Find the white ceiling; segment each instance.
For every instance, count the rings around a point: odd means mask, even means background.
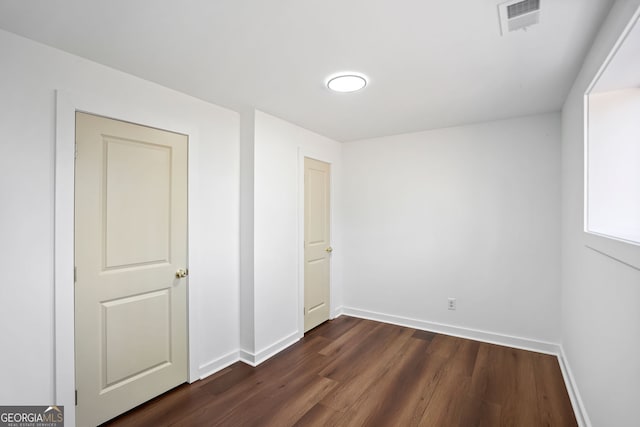
[[[501,37],[496,0],[231,0],[0,0],[0,27],[7,30],[237,111],[256,108],[337,140],[344,141],[559,110],[599,26],[612,4],[611,0],[541,0],[540,25]],[[324,85],[325,77],[339,70],[357,70],[370,76],[370,85],[362,92],[351,94],[331,94]]]

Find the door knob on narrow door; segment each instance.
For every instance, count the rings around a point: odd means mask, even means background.
[[[187,276],[188,274],[188,270],[182,269],[178,269],[176,272],[176,278],[183,278]]]
[[[330,246],[326,248],[325,251],[329,253],[331,253],[333,250],[334,249]]]

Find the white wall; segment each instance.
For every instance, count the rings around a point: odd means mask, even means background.
[[[589,129],[588,146],[588,230],[598,233],[640,243],[640,88],[629,88],[621,90],[599,93],[593,93],[589,96],[588,109],[588,125]]]
[[[345,307],[363,313],[390,315],[398,319],[408,319],[556,343],[560,341],[559,242],[560,123],[558,114],[548,114],[347,143],[344,147],[344,300]],[[447,297],[457,297],[457,311],[447,310]]]
[[[194,132],[190,141],[189,212],[190,218],[189,241],[190,290],[198,295],[191,306],[196,354],[196,370],[206,374],[231,353],[237,357],[238,344],[238,259],[239,151],[237,114],[176,92],[5,32],[0,30],[0,138],[0,257],[3,276],[0,292],[0,333],[3,343],[0,353],[0,403],[5,404],[53,404],[55,381],[73,382],[73,378],[54,378],[54,217],[54,187],[56,103],[55,91],[59,90],[75,99],[82,99],[119,118],[168,129],[189,129]],[[56,403],[73,408],[72,394],[60,397]],[[71,307],[74,301],[67,301],[66,306]]]
[[[260,360],[296,340],[302,335],[301,279],[299,266],[303,239],[302,228],[302,159],[306,156],[332,163],[332,243],[336,250],[332,258],[332,271],[331,306],[333,314],[341,302],[341,224],[337,214],[340,210],[341,168],[341,144],[272,116],[256,111],[255,115],[254,238],[254,284],[255,360]]]
[[[640,248],[618,242],[616,246],[602,238],[589,235],[583,232],[584,182],[584,140],[583,101],[584,93],[619,36],[640,3],[638,0],[617,1],[600,31],[565,103],[562,116],[562,345],[580,395],[593,426],[626,426],[637,425],[640,418],[640,341],[640,307],[640,270],[611,259],[618,250],[631,252],[640,260]],[[609,257],[590,249],[587,245],[606,253]]]

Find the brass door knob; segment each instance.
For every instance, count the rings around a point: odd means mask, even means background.
[[[182,269],[178,269],[176,272],[176,278],[183,278],[187,276],[188,274],[188,270]]]
[[[324,250],[328,253],[329,253],[333,252],[333,248],[330,246],[328,247]]]

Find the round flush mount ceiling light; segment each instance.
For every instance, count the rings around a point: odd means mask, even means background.
[[[328,78],[326,84],[329,89],[336,92],[354,92],[362,89],[367,86],[368,81],[366,76],[360,73],[352,72],[344,72],[342,73],[334,74]]]

